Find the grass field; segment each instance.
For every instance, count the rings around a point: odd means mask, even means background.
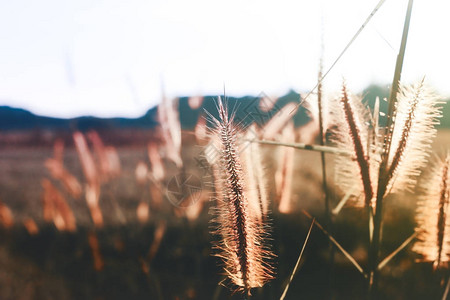
[[[1,230],[0,237],[0,299],[241,299],[239,294],[233,294],[217,284],[222,278],[217,259],[211,256],[210,244],[208,202],[198,218],[192,221],[177,216],[171,203],[165,197],[161,209],[151,209],[149,220],[144,223],[138,222],[135,211],[140,201],[150,199],[149,190],[136,184],[135,169],[138,162],[146,160],[146,149],[132,148],[117,148],[122,166],[120,176],[102,186],[100,205],[106,223],[102,229],[94,229],[85,200],[66,197],[75,215],[77,224],[77,232],[61,232],[43,219],[41,178],[50,177],[44,166],[45,160],[53,155],[50,148],[0,149],[0,200],[10,208],[14,217],[14,227]],[[280,214],[274,209],[271,215],[273,246],[277,277],[263,288],[255,291],[252,299],[278,299],[293,268],[311,222],[300,211],[304,209],[324,222],[319,153],[296,150],[292,197],[294,209],[291,214]],[[328,264],[329,239],[319,230],[314,228],[305,252],[301,268],[291,284],[287,299],[323,299],[331,292],[336,299],[361,299],[364,295],[364,279],[341,253],[336,252],[335,265],[331,270]],[[439,274],[432,273],[430,264],[415,264],[416,255],[407,247],[382,270],[381,291],[384,299],[437,299],[444,289],[436,279]],[[387,198],[383,231],[382,257],[396,249],[414,230],[415,197],[412,193],[401,196]],[[333,235],[363,267],[367,265],[367,216],[359,209],[345,208],[335,220]],[[182,150],[185,172],[195,174],[203,180],[205,192],[210,190],[211,179],[205,169],[199,167],[198,162],[202,149],[189,139],[184,139]],[[97,236],[105,267],[100,271],[95,271],[87,235],[94,230]],[[155,230],[162,222],[166,224],[166,230],[156,254],[145,270],[142,261],[147,256],[155,237]],[[64,155],[64,165],[83,182],[82,171],[75,149],[67,149]],[[334,206],[343,194],[333,184],[333,156],[327,155],[331,193]],[[438,152],[449,148],[450,130],[440,130],[433,147]],[[275,146],[264,146],[264,154],[267,173],[274,174]],[[26,218],[33,218],[39,227],[39,233],[35,235],[28,233],[22,224]],[[165,178],[165,184],[179,171],[172,165]],[[269,191],[274,199],[274,179],[269,176]],[[162,194],[166,193],[164,184]]]

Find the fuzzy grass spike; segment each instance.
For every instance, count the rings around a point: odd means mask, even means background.
[[[419,199],[416,218],[417,226],[416,231],[418,234],[418,240],[414,245],[413,250],[422,256],[422,261],[427,261],[433,263],[434,268],[438,268],[448,264],[450,260],[450,213],[449,209],[450,193],[450,154],[447,154],[446,158],[437,162],[426,179],[422,184],[422,194]]]
[[[233,113],[230,117],[226,107],[219,97],[218,105],[219,119],[210,116],[215,126],[211,149],[217,150],[217,159],[213,167],[215,178],[216,196],[216,217],[215,221],[217,225],[213,233],[220,235],[220,241],[215,244],[216,255],[223,260],[225,273],[238,290],[250,294],[251,288],[262,287],[268,280],[272,279],[273,272],[270,263],[270,259],[274,254],[265,246],[264,241],[266,237],[266,227],[261,222],[251,203],[255,199],[249,199],[250,195],[242,162],[240,156],[240,150],[237,139],[239,133],[238,127],[233,124]]]

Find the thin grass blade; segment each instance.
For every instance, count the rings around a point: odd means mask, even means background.
[[[387,187],[387,180],[388,162],[392,139],[393,127],[395,119],[395,105],[402,69],[411,16],[412,12],[413,0],[409,0],[404,25],[400,50],[397,58],[395,70],[388,106],[388,117],[384,135],[384,147],[381,161],[379,169],[379,174],[377,190],[376,205],[374,219],[374,225],[373,238],[369,250],[369,256],[368,260],[370,279],[368,289],[368,299],[375,299],[377,294],[378,268],[379,251],[381,235],[382,209],[383,200]]]
[[[402,250],[416,237],[418,233],[414,233],[407,239],[394,251],[383,260],[378,266],[378,270],[380,270],[396,255]]]
[[[316,89],[322,82],[328,74],[334,67],[348,49],[366,27],[369,22],[380,8],[384,4],[385,0],[380,0],[361,26],[338,56],[332,64],[320,79],[316,85],[306,96],[291,112],[291,114],[295,112],[298,108]]]
[[[450,288],[450,277],[447,282],[445,290],[443,295],[442,300],[446,300],[448,296]]]
[[[352,189],[348,191],[340,201],[336,207],[332,210],[332,214],[336,216],[337,215],[339,214],[341,210],[345,205],[351,196],[352,196],[356,189],[354,186]]]
[[[334,147],[309,144],[301,143],[286,143],[275,141],[261,140],[257,140],[253,139],[251,140],[247,139],[246,141],[248,141],[262,144],[280,146],[290,147],[298,149],[305,150],[323,152],[335,154],[340,155],[344,155],[348,156],[352,155],[348,151]]]
[[[304,243],[303,244],[301,251],[295,266],[291,274],[289,281],[286,286],[282,295],[279,300],[283,300],[284,299],[295,274],[296,274],[298,268],[303,254],[310,236],[313,226],[315,222],[315,218],[313,218],[307,235]]]
[[[353,257],[338,243],[330,233],[323,228],[321,224],[316,221],[315,224],[330,240],[342,253],[355,267],[365,278],[367,278],[367,274],[365,273],[363,269]],[[304,210],[302,210],[303,214],[309,218],[314,219],[309,213]]]
[[[370,243],[372,243],[374,230],[374,213],[372,207],[370,207],[368,208],[369,212],[369,235]]]

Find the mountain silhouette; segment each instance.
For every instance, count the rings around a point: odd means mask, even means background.
[[[51,144],[55,138],[60,138],[71,143],[71,134],[75,131],[83,131],[96,130],[112,144],[138,144],[154,137],[155,128],[158,124],[157,107],[153,107],[140,117],[136,118],[101,118],[90,116],[85,116],[67,119],[36,115],[24,109],[5,106],[0,106],[0,145],[27,144]],[[244,127],[253,122],[263,125],[269,121],[280,109],[290,102],[299,103],[300,95],[292,90],[278,98],[271,98],[264,94],[256,96],[226,97],[230,112],[235,112],[235,119]],[[182,97],[178,98],[179,117],[182,130],[192,130],[200,117],[207,117],[208,113],[217,118],[217,96],[204,96],[202,104],[198,109],[192,109],[188,103],[189,97]],[[384,100],[388,95],[388,88],[376,85],[371,85],[363,91],[364,102],[372,109],[377,96]],[[305,109],[301,106],[292,118],[296,127],[306,124],[310,119]],[[448,100],[443,106],[443,114],[447,118],[442,118],[439,127],[450,128],[450,104]],[[263,96],[270,102],[270,109],[264,111],[260,107],[260,100]],[[381,111],[387,106],[385,101],[380,101]]]

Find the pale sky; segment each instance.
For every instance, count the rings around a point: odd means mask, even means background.
[[[265,1],[216,1],[200,0],[146,1],[140,0],[122,1],[110,0],[98,1],[88,0],[66,1],[56,0],[24,1],[0,1],[0,104],[28,109],[37,114],[64,117],[85,115],[138,117],[161,100],[161,81],[169,97],[207,94],[222,95],[224,83],[228,95],[257,95],[263,92],[269,95],[282,95],[291,88],[299,92],[307,92],[316,85],[322,26],[324,34],[325,54],[324,69],[328,68],[377,4],[379,0]],[[408,0],[387,0],[363,32],[323,82],[329,91],[337,90],[344,76],[351,90],[358,92],[371,83],[389,84],[392,80]],[[410,84],[426,75],[427,81],[446,97],[450,97],[450,21],[450,0],[415,0],[404,65],[403,81]]]

